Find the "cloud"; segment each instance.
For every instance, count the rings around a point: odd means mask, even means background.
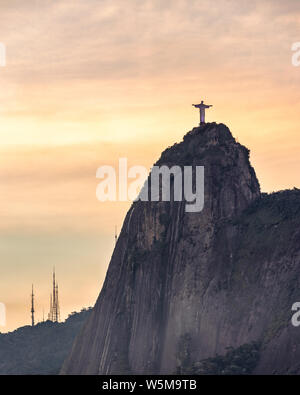
[[[97,166],[116,161],[120,156],[127,156],[132,164],[151,166],[165,146],[181,140],[182,136],[198,122],[198,116],[191,107],[191,103],[203,97],[215,104],[208,119],[228,123],[234,134],[252,150],[252,157],[263,187],[268,190],[293,186],[300,170],[296,159],[299,149],[298,116],[300,71],[291,66],[291,43],[300,39],[300,2],[293,0],[220,0],[213,2],[209,0],[0,0],[1,23],[0,28],[0,41],[7,45],[7,66],[0,69],[0,141],[0,205],[1,261],[5,269],[4,293],[14,317],[10,328],[27,319],[24,297],[36,272],[42,288],[41,271],[58,261],[66,293],[64,308],[79,308],[92,302],[98,292],[113,245],[114,226],[121,223],[129,204],[100,204],[95,198]],[[14,281],[19,292],[11,294],[11,285]],[[72,293],[75,288],[81,291],[80,295]],[[93,295],[85,298],[93,287]],[[48,304],[48,295],[41,299]]]
[[[272,35],[274,42],[279,36],[288,34],[292,27],[287,25],[286,16],[296,21],[299,7],[292,2],[273,2],[271,7],[268,1],[253,2],[220,0],[216,3],[206,0],[202,1],[182,0],[146,0],[142,2],[138,0],[117,0],[111,1],[81,0],[69,1],[65,0],[60,2],[38,1],[20,2],[20,7],[5,5],[3,12],[5,21],[1,28],[3,40],[7,39],[7,45],[10,65],[6,77],[26,85],[48,80],[55,84],[60,84],[65,80],[88,79],[135,79],[137,75],[146,77],[161,75],[167,76],[182,72],[196,73],[209,65],[216,69],[220,66],[219,59],[222,63],[237,62],[240,58],[237,46],[246,54],[253,41],[260,52],[259,45],[267,51],[263,41]],[[276,19],[276,26],[267,23],[271,13]],[[286,33],[277,24],[284,26]],[[10,29],[15,25],[19,29]]]

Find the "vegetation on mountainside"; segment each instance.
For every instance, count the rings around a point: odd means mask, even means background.
[[[75,312],[71,313],[66,321],[62,323],[54,323],[50,321],[43,322],[38,324],[33,327],[29,326],[22,327],[12,332],[0,334],[0,375],[29,375],[34,374],[43,375],[58,374],[64,361],[71,349],[75,337],[79,332],[83,324],[90,314],[92,309],[83,309],[80,313]]]

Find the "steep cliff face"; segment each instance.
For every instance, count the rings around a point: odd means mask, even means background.
[[[164,151],[156,165],[200,165],[205,167],[205,189],[204,209],[198,213],[185,212],[185,202],[134,202],[127,215],[109,266],[105,282],[92,314],[74,344],[71,355],[65,362],[62,372],[66,374],[161,373],[172,373],[183,370],[183,365],[191,366],[201,360],[225,352],[228,346],[235,348],[252,341],[263,341],[262,354],[258,368],[258,372],[280,371],[280,364],[274,368],[272,341],[276,343],[275,336],[283,336],[282,345],[293,350],[293,359],[298,352],[294,343],[287,346],[289,334],[283,331],[296,331],[289,326],[291,304],[297,301],[297,287],[300,277],[299,242],[300,206],[294,195],[283,196],[261,197],[259,185],[248,157],[248,150],[236,142],[226,125],[212,123],[194,129],[185,136],[183,141]],[[286,206],[282,217],[281,200]],[[291,369],[292,362],[286,362],[286,368]]]

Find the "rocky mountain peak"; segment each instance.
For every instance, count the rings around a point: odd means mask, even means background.
[[[227,347],[238,347],[251,342],[270,341],[270,333],[276,333],[280,328],[288,325],[289,304],[292,300],[291,291],[284,292],[277,285],[281,275],[285,284],[291,283],[299,265],[293,269],[294,273],[290,278],[282,268],[281,263],[284,255],[284,267],[295,265],[295,254],[300,254],[296,246],[299,236],[297,232],[300,222],[300,208],[293,197],[291,210],[278,222],[277,206],[290,199],[290,195],[275,197],[271,205],[267,197],[261,197],[259,185],[254,170],[249,163],[249,150],[237,142],[224,124],[209,123],[196,128],[185,135],[183,141],[166,149],[155,164],[159,166],[204,166],[204,208],[199,212],[185,212],[185,201],[137,201],[133,203],[127,214],[109,266],[105,282],[91,316],[75,343],[71,354],[64,364],[62,373],[98,374],[129,373],[139,374],[183,372],[187,368],[194,368],[200,360],[226,352]],[[276,321],[280,317],[281,325],[274,328],[272,318]],[[278,240],[276,234],[281,230],[285,237]],[[279,306],[285,306],[284,315],[279,310]],[[247,346],[237,350],[253,350]],[[273,217],[277,227],[272,229]],[[268,361],[263,370],[267,371]],[[290,207],[290,203],[286,203],[284,207]],[[267,356],[272,359],[272,351]]]

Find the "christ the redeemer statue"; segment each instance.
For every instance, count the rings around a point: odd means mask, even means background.
[[[199,109],[200,111],[200,125],[205,124],[205,110],[211,107],[212,107],[212,105],[208,105],[204,104],[204,103],[202,100],[200,104],[193,104],[194,107]]]

